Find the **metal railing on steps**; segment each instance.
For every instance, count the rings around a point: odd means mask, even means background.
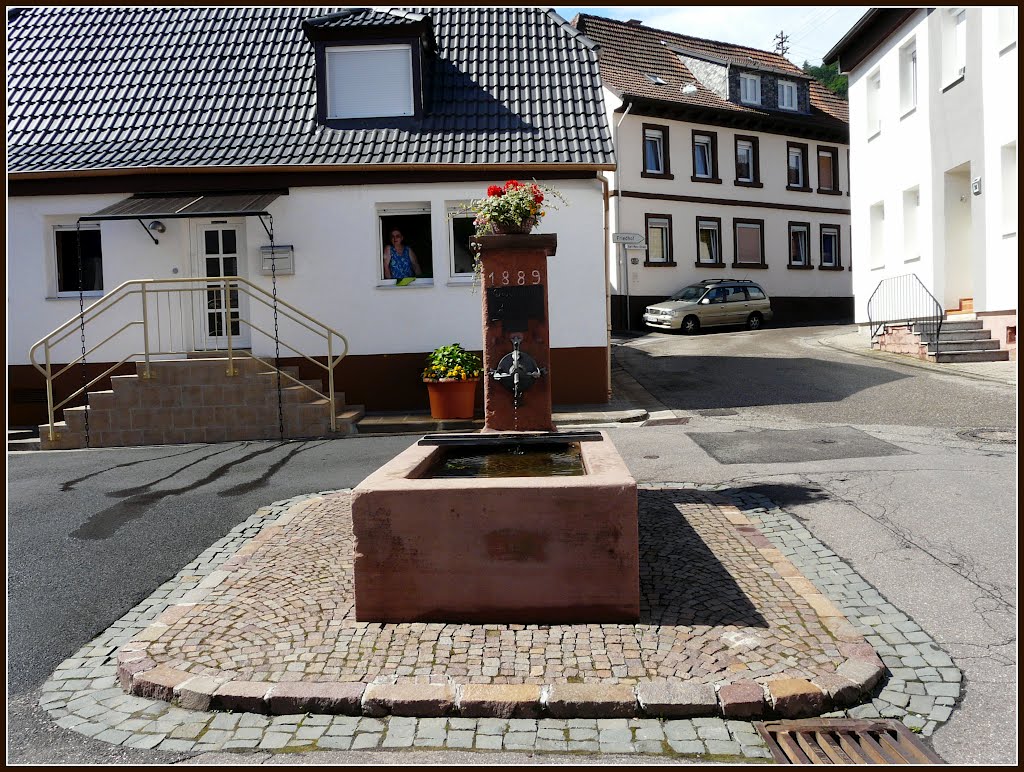
[[[150,377],[153,357],[183,356],[203,352],[227,359],[227,376],[236,376],[235,359],[247,356],[329,403],[331,431],[337,430],[337,409],[335,387],[335,368],[348,353],[348,341],[343,334],[239,275],[210,278],[137,279],[124,282],[34,344],[29,351],[30,362],[45,378],[50,440],[55,439],[55,413],[128,362],[143,362],[142,378]],[[307,361],[325,371],[328,385],[325,394],[251,352],[251,335],[255,332]],[[102,348],[117,348],[116,362],[55,403],[54,382]],[[279,318],[295,330],[322,340],[326,353],[322,361],[300,349],[299,345],[264,329],[250,312],[253,305],[272,310],[276,307]],[[63,342],[82,329],[97,328],[102,317],[110,321],[99,342],[66,361],[56,353]]]
[[[868,300],[867,313],[873,343],[887,326],[897,324],[911,324],[920,332],[923,343],[927,338],[929,348],[934,347],[934,353],[938,355],[940,346],[940,335],[944,318],[943,307],[913,272],[881,280]]]

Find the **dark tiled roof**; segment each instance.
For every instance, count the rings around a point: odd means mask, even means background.
[[[303,34],[301,23],[344,10],[319,8],[30,8],[8,22],[8,171],[324,165],[435,164],[611,164],[614,160],[597,68],[597,54],[564,21],[537,8],[406,9],[430,16],[438,50],[428,114],[411,129],[329,129],[317,124],[314,46]],[[339,18],[353,24],[377,24],[386,17],[401,25],[411,22],[398,14],[362,11]]]
[[[790,73],[795,77],[807,79],[800,69],[779,54],[738,45],[708,40],[590,15],[581,15],[573,21],[586,36],[600,45],[600,63],[602,79],[607,87],[621,94],[659,101],[769,116],[779,113],[730,102],[705,87],[680,60],[675,50],[683,50],[742,67],[760,68],[777,73]],[[805,117],[806,121],[843,128],[848,121],[847,102],[812,80],[810,94],[812,115]],[[658,75],[666,81],[665,85],[656,85],[646,78],[645,74]],[[681,93],[681,87],[690,84],[696,85],[696,91],[688,94]],[[787,119],[798,119],[790,114]]]
[[[383,24],[391,26],[407,26],[415,24],[425,17],[421,14],[410,13],[394,9],[353,8],[333,14],[308,20],[314,26],[325,29],[355,28]]]

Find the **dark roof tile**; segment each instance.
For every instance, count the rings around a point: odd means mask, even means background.
[[[300,8],[175,8],[29,7],[8,22],[8,172],[117,168],[406,163],[447,164],[477,163],[612,164],[614,160],[594,48],[556,16],[536,8],[430,8],[395,10]],[[422,24],[419,16],[428,16],[436,39],[438,68],[429,97],[432,108],[414,129],[329,129],[316,124],[314,46],[303,34],[302,21],[341,25]]]

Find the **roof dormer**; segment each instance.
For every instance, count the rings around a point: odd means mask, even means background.
[[[427,97],[432,58],[437,48],[430,16],[393,9],[357,8],[303,21],[303,32],[315,47],[318,123],[331,128],[406,128],[422,118],[427,108]]]

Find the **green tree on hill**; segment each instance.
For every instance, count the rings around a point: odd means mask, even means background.
[[[805,60],[802,68],[803,72],[821,83],[829,90],[845,99],[847,98],[848,84],[848,80],[846,76],[839,73],[838,68],[838,64],[826,65],[811,65]]]

